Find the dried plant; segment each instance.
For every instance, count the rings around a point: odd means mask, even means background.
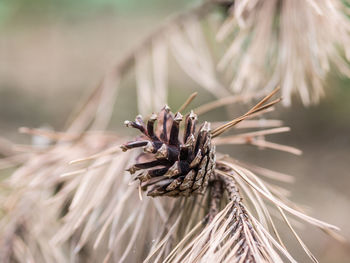
[[[304,104],[318,101],[324,93],[323,89],[326,78],[332,67],[336,69],[345,76],[350,77],[349,63],[345,60],[349,60],[350,32],[349,6],[345,1],[339,0],[305,1],[301,0],[293,1],[288,0],[258,1],[208,0],[191,9],[172,18],[153,32],[133,50],[118,63],[107,76],[119,79],[135,64],[139,98],[143,98],[143,104],[140,100],[138,104],[141,114],[148,114],[161,108],[166,102],[169,52],[188,76],[199,85],[219,97],[228,96],[230,90],[241,94],[243,90],[249,94],[258,91],[257,97],[270,92],[277,85],[281,86],[285,105],[290,105],[292,93],[298,93]],[[217,63],[203,30],[202,21],[217,11],[219,7],[223,7],[225,20],[221,26],[210,28],[216,35],[217,42],[221,42],[226,39],[231,42],[227,50]],[[226,80],[218,76],[217,70],[226,72],[231,83],[227,85]],[[228,85],[232,89],[225,89]]]
[[[182,118],[181,113],[172,114],[167,106],[162,109],[158,116],[152,115],[146,125],[141,116],[137,116],[134,122],[127,121],[126,125],[140,130],[143,135],[121,146],[124,151],[136,148],[142,147],[145,152],[138,155],[136,164],[132,165],[128,170],[131,174],[138,174],[133,178],[140,181],[139,191],[147,191],[148,196],[164,198],[164,196],[181,197],[175,204],[166,223],[163,236],[159,238],[145,262],[284,262],[279,256],[278,251],[292,262],[296,262],[285,247],[280,237],[267,207],[263,199],[271,202],[277,209],[295,237],[312,260],[317,261],[295,231],[286,215],[285,211],[328,232],[337,228],[331,225],[305,215],[300,209],[288,206],[282,190],[273,185],[267,184],[259,177],[230,157],[217,153],[215,149],[218,144],[235,143],[237,138],[243,138],[247,141],[255,141],[258,134],[267,134],[275,132],[283,132],[283,128],[262,131],[255,134],[230,136],[222,138],[217,137],[238,123],[253,116],[257,116],[277,103],[279,99],[267,102],[277,91],[276,89],[245,114],[212,130],[209,123],[205,122],[196,130],[196,114],[192,111],[186,116],[183,139],[179,139],[179,129]],[[274,178],[282,180],[288,178],[282,175]],[[274,172],[266,172],[267,176],[274,177]],[[156,132],[154,130],[154,123],[158,121]],[[257,220],[251,209],[259,216]],[[269,234],[271,228],[275,237]],[[247,209],[251,204],[252,208]]]
[[[251,35],[255,27],[266,23],[260,23],[252,17],[269,1],[240,2],[213,0],[203,3],[173,18],[152,33],[108,72],[101,83],[71,118],[67,129],[63,132],[23,128],[21,132],[47,139],[44,145],[18,145],[5,141],[0,141],[0,152],[6,156],[0,164],[4,168],[18,166],[12,175],[2,184],[0,234],[0,262],[103,262],[113,261],[120,262],[206,262],[279,262],[285,259],[295,262],[282,242],[271,213],[277,210],[310,258],[315,259],[295,231],[285,212],[316,226],[333,235],[335,227],[305,215],[301,209],[287,199],[288,191],[267,180],[283,182],[293,181],[290,176],[246,163],[216,152],[214,147],[225,144],[246,144],[300,154],[299,149],[266,141],[265,135],[289,131],[289,127],[281,127],[281,122],[274,120],[259,121],[250,119],[270,110],[279,99],[268,102],[277,91],[272,92],[244,115],[227,123],[208,123],[198,130],[194,128],[195,116],[219,107],[259,97],[260,93],[232,96],[218,78],[215,63],[202,31],[200,21],[212,13],[216,6],[228,7],[229,16],[219,33],[219,39],[236,26],[232,24],[232,14],[246,23],[247,31],[240,29],[241,34]],[[177,139],[182,130],[180,113],[174,116],[167,107],[158,115],[149,115],[167,103],[167,59],[170,52],[184,72],[202,87],[221,98],[196,109],[185,118],[184,140]],[[150,116],[146,127],[140,117],[126,124],[140,129],[143,134],[141,138],[125,144],[128,139],[105,130],[111,118],[121,81],[135,68],[139,111],[144,116]],[[317,75],[314,67],[310,72],[306,66],[315,56],[293,56],[296,62],[284,64],[281,59],[274,70],[276,76],[288,71],[288,82],[282,79],[282,92],[289,102],[292,71],[299,74],[292,83],[302,83],[307,77],[317,84]],[[316,54],[327,54],[322,61],[332,61],[345,72],[345,64],[339,64],[333,43],[347,43],[347,35],[339,42],[339,34],[332,34],[333,38],[320,47]],[[248,84],[248,90],[267,84],[260,73],[246,65],[245,71],[239,72],[243,89],[246,85],[247,72],[251,72],[253,85]],[[238,128],[265,128],[262,130],[233,135],[221,136],[227,129]],[[126,168],[131,172],[143,171],[135,177],[141,182],[138,192]],[[319,9],[323,11],[326,1],[320,4],[310,1],[311,13]],[[137,146],[146,147],[146,154],[134,151],[122,151]],[[222,61],[232,61],[236,59],[230,49]],[[142,192],[146,187],[155,198],[145,197],[141,202]],[[162,165],[164,174],[157,174],[152,167]],[[267,53],[261,52],[262,57],[255,56],[260,66]],[[291,50],[286,39],[281,45],[281,49]],[[323,16],[328,26],[338,22],[329,21],[331,16]],[[272,81],[261,93],[266,93],[276,83]],[[176,166],[185,157],[185,170]],[[347,28],[347,22],[342,20],[340,30]],[[286,18],[285,27],[296,22]],[[177,111],[181,113],[193,97]],[[163,196],[171,192],[176,198]],[[294,6],[290,1],[279,1]],[[148,160],[155,163],[140,164]],[[304,3],[299,2],[298,8],[302,8]],[[309,96],[302,96],[306,103]],[[334,12],[340,17],[337,7]],[[277,16],[272,11],[270,18]],[[317,42],[321,35],[316,35]]]
[[[263,84],[266,90],[272,90],[275,85],[280,84],[285,104],[289,105],[291,101],[291,93],[297,92],[305,105],[311,102],[318,102],[323,93],[324,82],[332,66],[345,76],[350,77],[349,65],[347,62],[350,58],[350,31],[349,6],[346,1],[338,0],[325,0],[317,1],[311,0],[253,1],[235,1],[229,11],[229,15],[217,34],[218,41],[227,38],[233,38],[232,43],[218,65],[221,70],[226,69],[232,76],[231,87],[239,93],[243,88],[249,91],[258,90]]]
[[[174,59],[185,74],[197,84],[217,97],[228,97],[232,90],[241,94],[244,89],[249,98],[258,98],[270,92],[277,85],[281,86],[285,104],[289,106],[292,93],[297,91],[305,104],[317,101],[322,96],[324,83],[332,64],[345,76],[350,76],[349,67],[344,60],[341,52],[345,51],[345,57],[349,58],[349,32],[348,5],[341,0],[303,1],[294,1],[287,0],[259,1],[207,0],[172,17],[152,32],[111,68],[101,83],[92,93],[90,98],[95,100],[99,98],[104,102],[99,104],[98,117],[93,126],[96,129],[104,128],[110,118],[112,106],[122,80],[128,72],[135,70],[139,112],[145,115],[157,110],[167,103],[169,60]],[[215,25],[209,28],[216,35],[219,42],[233,39],[231,45],[217,63],[201,22],[210,19],[212,14],[216,14],[218,10],[223,10],[225,20],[219,28]],[[225,70],[231,80],[231,85],[217,72]],[[88,110],[93,110],[86,105]]]
[[[127,125],[138,129],[144,134],[136,140],[125,144],[125,139],[113,134],[91,132],[78,136],[73,134],[27,129],[21,131],[47,137],[51,140],[58,140],[57,145],[33,153],[10,179],[9,184],[13,189],[10,195],[3,200],[5,214],[1,222],[2,261],[64,262],[74,261],[78,259],[88,262],[112,261],[123,262],[236,262],[283,262],[283,257],[295,262],[283,243],[266,202],[274,206],[311,259],[316,260],[297,234],[285,213],[289,213],[331,234],[336,227],[308,216],[286,198],[286,190],[262,179],[267,178],[288,183],[293,179],[286,175],[244,163],[215,151],[215,145],[245,143],[300,154],[297,149],[264,141],[265,135],[288,131],[287,126],[222,137],[221,134],[243,121],[252,122],[247,127],[261,127],[261,123],[248,120],[270,110],[279,100],[268,101],[277,91],[276,89],[245,114],[229,122],[222,124],[213,123],[213,130],[206,122],[200,129],[195,128],[196,121],[195,110],[186,115],[183,140],[178,138],[181,126],[181,113],[173,115],[168,107],[163,108],[158,116],[152,115],[146,125],[139,115],[134,122],[126,121]],[[152,187],[147,194],[157,198],[142,198],[142,190]],[[143,146],[145,153],[123,151]],[[211,103],[200,108],[202,113],[213,108]],[[140,181],[139,191],[130,184],[136,179]],[[134,179],[130,177],[129,172],[138,174]],[[78,157],[89,153],[89,157],[82,159]],[[267,120],[264,125],[277,125]],[[226,104],[217,102],[217,107]],[[87,167],[85,162],[91,162]]]

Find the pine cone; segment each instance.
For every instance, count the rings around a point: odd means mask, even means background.
[[[136,159],[136,163],[127,170],[132,174],[137,173],[136,177],[140,182],[142,190],[150,189],[146,195],[153,196],[188,196],[194,193],[203,193],[207,186],[210,177],[214,170],[215,164],[215,146],[211,145],[210,123],[204,122],[196,132],[197,115],[192,112],[185,117],[185,125],[183,133],[183,139],[179,139],[180,127],[183,117],[179,112],[174,115],[166,105],[157,115],[153,113],[149,120],[145,123],[140,115],[136,117],[135,121],[125,121],[126,126],[135,128],[141,131],[142,135],[132,141],[121,146],[122,150],[126,151],[134,148],[143,147],[144,153],[141,153]],[[157,122],[156,128],[154,123]]]

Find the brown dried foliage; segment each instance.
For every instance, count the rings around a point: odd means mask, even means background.
[[[216,168],[208,174],[208,186],[201,189],[203,194],[177,198],[162,197],[138,199],[142,195],[133,184],[133,180],[125,170],[134,164],[138,153],[131,152],[123,153],[120,148],[129,138],[123,138],[105,130],[111,117],[121,80],[131,70],[135,68],[139,110],[145,116],[165,105],[167,98],[167,59],[170,50],[181,68],[199,85],[221,98],[194,110],[198,114],[223,106],[256,98],[258,93],[233,96],[217,78],[216,68],[202,32],[200,20],[210,14],[217,5],[231,6],[231,1],[208,1],[171,19],[152,34],[108,72],[103,80],[71,118],[65,132],[56,132],[24,128],[22,132],[47,139],[43,145],[17,145],[4,140],[0,141],[0,151],[5,157],[0,164],[2,168],[17,167],[11,177],[1,184],[1,219],[0,224],[1,262],[73,262],[80,260],[87,262],[161,262],[281,262],[286,259],[295,262],[281,240],[274,218],[269,212],[277,210],[311,260],[317,261],[295,231],[286,213],[331,233],[336,227],[308,216],[297,206],[286,198],[288,191],[270,181],[290,182],[294,179],[290,176],[243,162],[216,152]],[[299,149],[266,141],[265,136],[290,130],[279,121],[251,119],[271,110],[279,100],[268,102],[273,92],[245,114],[227,123],[212,123],[211,138],[212,145],[235,144],[246,144],[300,154]],[[269,1],[246,5],[247,1],[237,1],[230,9],[233,13],[218,33],[221,39],[235,26],[232,21],[248,22],[247,30],[241,29],[232,47],[240,46],[239,39],[244,39],[255,26],[266,28],[266,24],[250,18],[257,12],[262,13]],[[319,93],[319,83],[323,78],[314,67],[308,68],[311,56],[296,56],[297,63],[287,64],[282,90],[288,100],[293,83],[305,83],[305,75],[299,74],[295,80],[290,75],[300,63],[315,84],[316,98]],[[326,57],[321,57],[323,72],[327,72],[330,56],[344,74],[347,69],[336,54],[333,44],[338,42],[347,43],[347,36],[340,40],[336,32],[329,41],[322,42],[323,34],[316,34],[317,43],[326,43],[318,46],[321,54],[326,50]],[[331,9],[337,16],[327,16],[326,1],[308,1],[307,12],[312,12],[311,21],[315,22],[314,10],[324,11],[323,24],[332,25],[338,21],[329,21],[331,17],[341,17],[340,8]],[[257,86],[262,84],[260,76],[250,65],[249,57],[257,51],[249,48],[241,73],[235,75],[243,84],[248,72],[256,76],[250,80]],[[225,136],[220,136],[230,128],[263,128],[262,130]],[[236,61],[235,52],[231,52],[232,46],[222,61]],[[339,30],[348,31],[347,23],[341,18]],[[293,9],[303,8],[306,3],[296,0]],[[290,52],[288,41],[282,41],[282,49]],[[295,23],[284,16],[284,27]],[[265,52],[257,53],[263,57],[252,56],[262,63]],[[305,94],[305,84],[298,92]],[[275,85],[267,85],[265,93]],[[308,102],[307,95],[302,95],[304,101]],[[186,142],[179,140],[179,147]],[[152,67],[147,67],[147,61],[151,63]]]

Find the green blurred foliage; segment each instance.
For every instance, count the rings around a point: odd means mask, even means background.
[[[179,0],[175,1],[169,0],[149,0],[145,1],[131,0],[0,0],[0,23],[23,16],[30,16],[39,14],[44,15],[45,12],[54,13],[65,13],[66,15],[73,14],[75,15],[81,13],[110,10],[111,11],[116,11],[120,13],[133,13],[154,11],[155,7],[158,9],[171,9],[173,10],[185,5],[194,1]]]

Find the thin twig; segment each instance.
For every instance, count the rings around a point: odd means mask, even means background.
[[[193,92],[195,93],[192,93],[189,97],[178,110],[177,112],[182,112],[195,98],[198,94],[198,92]]]

